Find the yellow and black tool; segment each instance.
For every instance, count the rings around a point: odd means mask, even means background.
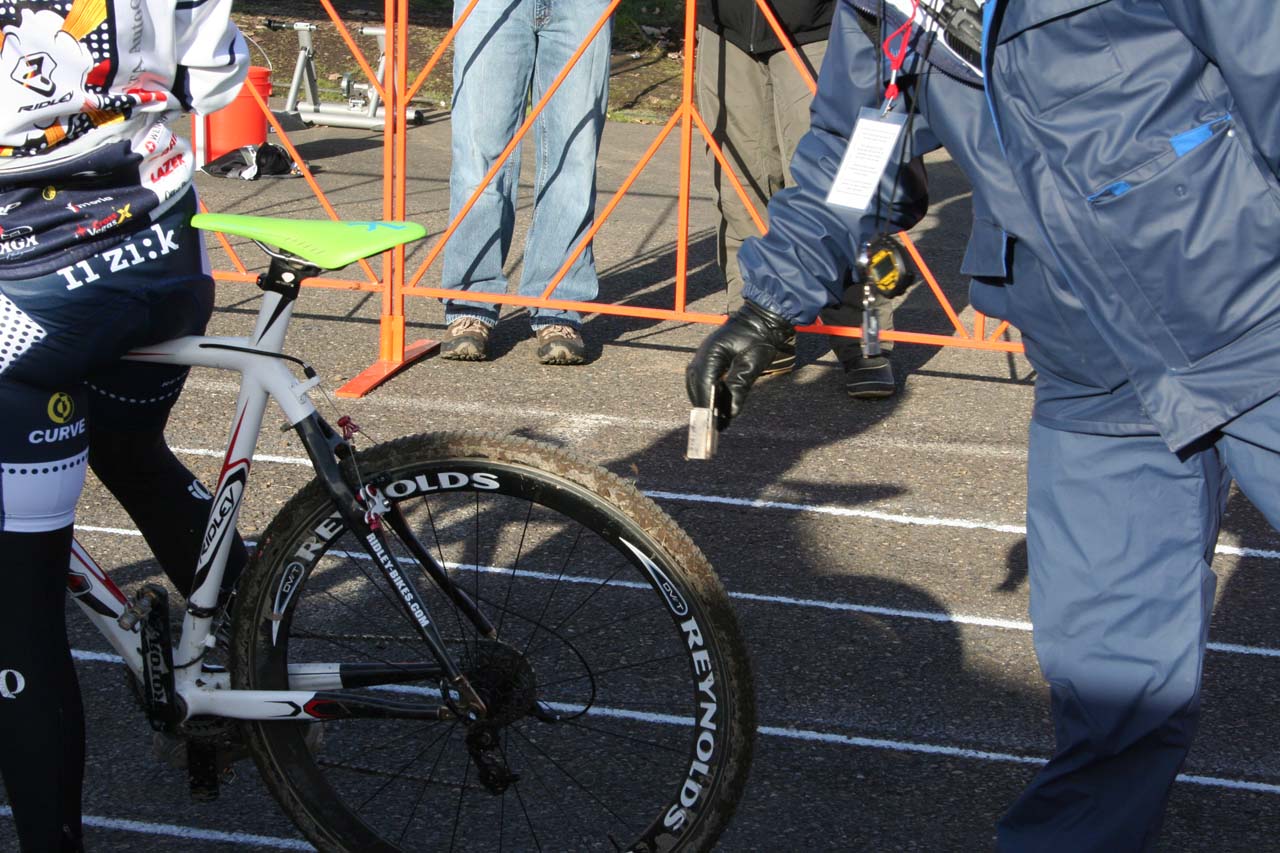
[[[864,282],[871,285],[877,293],[886,298],[901,296],[917,280],[916,272],[908,262],[901,244],[894,236],[885,234],[876,238],[865,246],[861,255],[858,259],[858,267]]]

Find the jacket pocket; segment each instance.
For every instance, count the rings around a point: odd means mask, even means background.
[[[1109,283],[1133,307],[1136,317],[1153,317],[1162,324],[1187,360],[1192,363],[1233,342],[1261,323],[1280,315],[1280,208],[1268,182],[1238,138],[1228,116],[1171,138],[1169,151],[1093,193],[1088,200],[1096,222],[1095,235],[1109,247],[1116,274]]]
[[[1031,106],[1040,113],[1045,113],[1118,77],[1123,69],[1109,38],[1107,24],[1108,2],[1065,13],[1061,16],[1022,30],[999,48],[1018,78],[1018,86]],[[1002,40],[1010,23],[1007,19],[1000,32]],[[1023,4],[1010,4],[1013,9]]]
[[[961,274],[980,277],[1005,279],[1008,275],[1008,265],[1007,261],[1009,238],[1005,231],[993,222],[976,216],[972,221],[970,235],[960,269]]]

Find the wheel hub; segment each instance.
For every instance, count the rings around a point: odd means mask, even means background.
[[[506,643],[497,640],[481,639],[472,651],[473,660],[465,672],[467,679],[484,702],[487,710],[484,724],[490,727],[507,725],[526,716],[533,710],[537,697],[537,685],[534,671],[526,656]]]

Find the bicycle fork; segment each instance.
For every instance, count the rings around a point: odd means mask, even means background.
[[[457,587],[444,569],[413,535],[398,509],[389,506],[373,484],[360,484],[350,444],[317,413],[297,424],[296,429],[321,481],[331,496],[344,524],[355,535],[393,589],[404,612],[443,669],[442,700],[454,715],[470,723],[483,719],[488,708],[449,653],[424,600],[413,581],[396,560],[384,531],[384,520],[433,580],[468,617],[484,637],[496,638],[496,630],[466,593]],[[344,461],[352,474],[351,478],[343,475]]]

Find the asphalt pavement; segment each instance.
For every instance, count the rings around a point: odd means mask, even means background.
[[[686,462],[683,369],[708,327],[595,315],[584,322],[591,360],[583,367],[541,367],[524,311],[511,309],[497,330],[492,361],[470,364],[426,358],[360,401],[334,401],[378,439],[450,427],[518,434],[566,447],[636,482],[685,528],[715,566],[730,592],[754,659],[760,729],[751,781],[721,850],[893,850],[978,851],[992,848],[994,822],[1051,749],[1052,732],[1029,633],[1023,511],[1027,420],[1032,402],[1031,368],[1021,356],[901,345],[895,355],[901,393],[885,402],[848,400],[839,367],[816,336],[801,336],[801,366],[794,375],[762,383],[710,462]],[[1254,851],[1277,848],[1274,828],[1280,813],[1280,730],[1271,711],[1280,692],[1280,539],[1242,497],[1233,498],[1217,558],[1218,606],[1205,667],[1202,732],[1171,799],[1162,851]],[[73,612],[69,619],[87,706],[90,750],[84,801],[90,851],[306,849],[247,762],[214,803],[189,802],[184,775],[154,761],[149,730],[124,687],[122,667],[100,657],[107,645]],[[661,307],[672,305],[678,161],[673,137],[595,241],[602,301]],[[335,290],[310,290],[299,303],[288,349],[307,358],[335,388],[377,358],[379,297]],[[293,134],[343,218],[380,217],[382,158],[378,135],[320,127]],[[194,371],[169,428],[170,443],[210,483],[225,445],[236,386],[233,376]],[[945,156],[930,158],[933,210],[913,234],[958,310],[967,305],[959,267],[969,215],[968,187]],[[78,517],[81,539],[126,590],[159,575],[133,525],[96,482],[90,481]],[[269,410],[240,528],[251,540],[308,476],[296,439],[273,428],[280,413]],[[438,234],[447,218],[448,124],[443,116],[409,132],[409,214]],[[245,181],[200,177],[198,187],[211,210],[268,215],[320,216],[302,180]],[[725,304],[714,263],[715,210],[704,161],[697,157],[693,182],[690,301],[695,310],[718,311]],[[602,205],[660,130],[647,125],[609,124],[598,173]],[[222,284],[211,333],[245,334],[256,309],[257,291],[247,284]],[[926,289],[918,287],[899,304],[898,328],[947,334],[950,324]],[[443,312],[434,300],[409,300],[409,340],[439,334]],[[531,207],[528,162],[511,267],[515,275]],[[0,817],[0,850],[16,847],[10,819]],[[412,251],[411,264],[424,258],[431,240]],[[242,255],[256,265],[262,256],[249,246]]]

